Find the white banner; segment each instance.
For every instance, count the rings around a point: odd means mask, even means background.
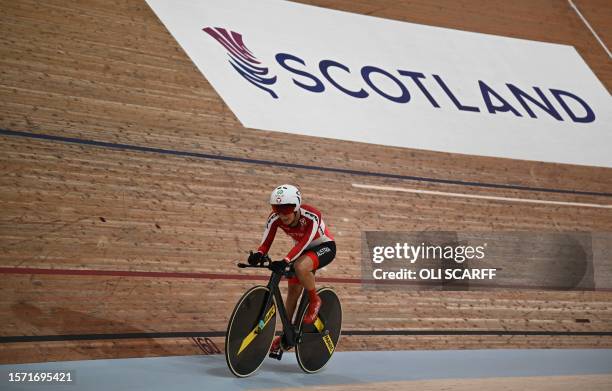
[[[278,0],[146,0],[157,15],[245,127],[352,141],[457,153],[574,164],[612,167],[612,103],[610,95],[573,47],[407,23],[337,11]]]

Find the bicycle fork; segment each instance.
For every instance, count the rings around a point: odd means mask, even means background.
[[[268,286],[273,294],[277,304],[277,308],[283,327],[283,331],[285,342],[290,346],[294,346],[300,342],[300,338],[295,327],[292,323],[286,311],[278,284],[282,276],[274,274],[271,278]],[[279,349],[278,351],[270,351],[269,357],[278,359],[279,361],[282,357],[283,349]]]

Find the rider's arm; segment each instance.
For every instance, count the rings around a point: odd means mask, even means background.
[[[295,260],[304,250],[311,243],[317,232],[319,224],[318,220],[316,221],[311,218],[308,218],[308,223],[306,227],[306,232],[311,232],[307,235],[306,235],[292,248],[284,259],[287,262],[291,262]]]
[[[268,217],[268,219],[261,243],[257,251],[263,254],[267,254],[271,246],[276,234],[279,223],[279,218],[277,214],[273,213]]]

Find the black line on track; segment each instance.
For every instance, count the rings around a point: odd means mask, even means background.
[[[522,331],[500,330],[495,331],[479,330],[342,330],[342,336],[548,336],[552,337],[561,336],[612,336],[612,331]],[[226,336],[224,331],[209,331],[207,332],[183,332],[137,333],[99,334],[42,335],[38,336],[4,336],[0,337],[0,343],[37,342],[50,342],[73,341],[92,340],[96,341],[103,340],[137,339],[173,338],[222,337]]]
[[[385,173],[373,172],[339,168],[308,165],[237,157],[157,148],[126,144],[114,143],[83,139],[17,131],[0,128],[1,135],[67,143],[114,149],[162,154],[167,155],[198,158],[221,161],[227,161],[278,167],[318,171],[359,176],[404,180],[465,186],[502,189],[563,194],[612,197],[612,193],[565,189],[546,188],[504,184],[467,181],[454,180]]]

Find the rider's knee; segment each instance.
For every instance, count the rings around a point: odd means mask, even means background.
[[[296,263],[294,267],[295,271],[299,274],[303,274],[311,272],[313,270],[313,266],[312,261],[309,256],[302,256]]]
[[[306,268],[302,261],[301,263],[297,264],[294,269],[295,269],[295,272],[299,275],[303,275],[303,274],[308,272],[307,267]]]

